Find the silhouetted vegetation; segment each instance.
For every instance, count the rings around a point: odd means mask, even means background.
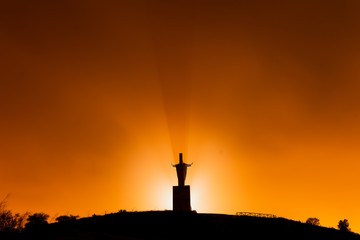
[[[339,230],[349,232],[352,230],[349,228],[349,223],[347,219],[343,219],[345,220],[340,220],[338,224],[338,226]]]
[[[320,222],[318,218],[309,218],[306,220],[306,224],[308,224],[316,226],[320,226]]]
[[[78,215],[74,216],[75,215],[63,215],[58,217],[57,216],[56,221],[59,223],[63,223],[65,222],[77,220],[79,217]]]
[[[23,214],[18,214],[20,213],[13,214],[12,211],[6,209],[6,198],[0,202],[0,232],[20,232],[24,227],[25,222],[28,214],[27,213]]]
[[[25,225],[26,228],[29,229],[42,226],[48,224],[48,221],[49,215],[44,213],[36,213],[29,215],[27,219],[27,223]]]

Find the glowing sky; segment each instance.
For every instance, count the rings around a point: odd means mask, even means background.
[[[183,152],[185,161],[195,163],[188,171],[187,184],[191,185],[192,207],[200,212],[235,213],[239,211],[270,213],[291,219],[304,221],[309,217],[317,217],[324,226],[335,227],[340,219],[347,218],[353,231],[360,232],[360,173],[360,67],[360,1],[209,1],[22,1],[10,0],[0,2],[0,199],[10,194],[9,207],[16,212],[41,211],[51,214],[77,214],[85,216],[124,209],[131,210],[171,209],[171,186],[177,184],[175,169],[170,166],[179,152]]]

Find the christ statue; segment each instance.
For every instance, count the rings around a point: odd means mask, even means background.
[[[173,167],[176,167],[177,174],[178,180],[178,186],[184,186],[185,184],[185,180],[187,171],[187,167],[193,166],[191,165],[194,163],[188,164],[184,163],[182,157],[182,153],[179,153],[179,164],[174,165],[172,164]]]

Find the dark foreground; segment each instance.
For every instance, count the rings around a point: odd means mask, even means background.
[[[106,216],[96,216],[63,223],[55,223],[25,232],[20,235],[4,236],[0,235],[0,239],[76,239],[121,239],[125,240],[148,239],[236,239],[329,239],[340,239],[338,240],[356,239],[360,240],[360,236],[353,233],[343,232],[333,229],[313,226],[281,218],[266,218],[212,214],[178,213],[168,211],[163,211],[159,212],[128,212],[105,215]]]

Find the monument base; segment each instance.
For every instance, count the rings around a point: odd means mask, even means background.
[[[188,185],[184,186],[173,186],[173,211],[191,211],[190,198],[190,186]]]

